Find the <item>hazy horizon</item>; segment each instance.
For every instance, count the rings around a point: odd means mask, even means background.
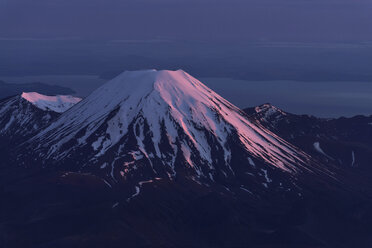
[[[291,112],[335,117],[343,115],[372,114],[371,100],[372,74],[370,67],[372,56],[372,2],[365,0],[317,0],[313,1],[273,0],[226,1],[218,0],[189,1],[151,0],[130,1],[104,0],[49,1],[41,0],[1,0],[0,5],[0,80],[24,77],[50,84],[69,86],[85,94],[99,84],[93,77],[91,83],[86,77],[82,83],[75,77],[88,75],[108,80],[122,71],[152,68],[173,70],[181,68],[198,78],[215,78],[211,83],[231,101],[242,108],[266,102],[271,102]],[[280,87],[266,82],[282,82]],[[238,90],[231,90],[232,80],[236,86]],[[296,88],[289,82],[298,82]],[[252,82],[248,86],[241,82]]]

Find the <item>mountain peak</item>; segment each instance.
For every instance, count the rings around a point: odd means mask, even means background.
[[[83,99],[80,98],[67,95],[48,96],[35,92],[23,92],[21,95],[22,98],[31,103],[38,108],[42,110],[48,110],[60,113],[64,112]]]
[[[269,103],[265,103],[265,104],[260,105],[254,108],[257,113],[263,113],[269,116],[274,115],[272,114],[277,114],[288,115],[284,111],[277,107]]]
[[[287,172],[299,172],[299,165],[305,165],[309,157],[269,131],[250,122],[245,114],[239,109],[199,81],[182,70],[174,71],[145,70],[125,72],[100,87],[70,111],[64,113],[46,129],[31,141],[42,145],[40,155],[46,160],[51,159],[60,163],[68,160],[70,165],[78,161],[77,168],[94,166],[115,181],[121,177],[127,178],[134,173],[138,176],[152,173],[156,175],[165,174],[171,177],[187,171],[193,175],[211,180],[216,177],[227,177],[235,175],[241,166],[245,165],[244,171],[263,163]],[[82,158],[78,157],[80,153],[86,155]],[[76,157],[72,162],[68,159]]]
[[[283,118],[288,115],[288,114],[279,108],[269,103],[266,103],[250,109],[245,110],[247,113],[254,116],[262,121],[269,123],[275,124],[277,121]]]
[[[31,101],[36,99],[36,94],[25,93],[22,95],[17,95],[0,100],[0,146],[5,143],[6,144],[11,141],[13,144],[24,141],[28,137],[32,137],[58,117],[61,114],[54,111],[46,111],[34,105]]]
[[[193,80],[192,76],[181,70],[174,71],[168,70],[157,70],[153,69],[151,70],[129,71],[123,72],[115,78],[111,80],[100,88],[95,91],[100,95],[104,92],[113,96],[120,97],[128,97],[132,98],[145,96],[154,90],[162,94],[163,94],[167,91],[176,89],[183,90],[189,94],[190,90],[194,90],[197,85],[197,80]],[[177,92],[178,95],[183,92]]]

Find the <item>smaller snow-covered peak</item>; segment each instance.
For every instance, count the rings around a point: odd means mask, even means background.
[[[287,113],[276,107],[268,103],[255,107],[255,112],[261,116],[261,118],[263,118],[266,120],[273,118],[277,118],[288,115],[287,114]]]
[[[69,95],[65,95],[49,96],[40,94],[36,92],[23,92],[21,96],[24,99],[31,103],[38,108],[42,110],[48,110],[53,111],[59,113],[63,113],[74,105],[82,100],[81,98],[75,97]]]
[[[168,87],[171,85],[178,87],[189,84],[189,75],[185,72],[181,70],[174,71],[166,70],[161,70],[149,69],[151,70],[127,71],[122,73],[97,90],[97,91],[101,96],[104,91],[107,96],[126,97],[133,94],[138,97],[143,97],[154,89],[160,90],[160,88]]]
[[[275,106],[269,103],[266,103],[259,106],[255,107],[256,112],[259,113],[266,113],[270,115],[276,113],[280,113],[284,115],[286,115],[286,113],[282,110]]]

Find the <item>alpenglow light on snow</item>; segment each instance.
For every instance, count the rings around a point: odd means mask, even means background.
[[[43,110],[50,110],[59,113],[65,112],[67,110],[77,103],[81,101],[81,98],[75,97],[69,95],[65,95],[49,96],[40,94],[36,92],[23,92],[21,96],[26,100],[30,102],[37,107]]]
[[[235,175],[234,163],[246,164],[253,168],[251,161],[253,159],[288,172],[295,172],[307,163],[308,156],[261,126],[251,123],[243,112],[200,82],[182,70],[174,71],[143,70],[142,71],[125,72],[102,86],[68,112],[62,114],[60,118],[31,141],[40,144],[38,148],[42,158],[61,161],[68,160],[70,165],[77,161],[83,167],[96,166],[104,170],[116,180],[117,176],[125,177],[132,171],[137,170],[141,162],[148,172],[158,175],[162,169],[171,176],[176,174],[183,164],[197,176],[207,177],[213,180],[214,174]]]

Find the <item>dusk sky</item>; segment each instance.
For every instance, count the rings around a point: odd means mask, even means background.
[[[367,0],[232,0],[228,1],[220,0],[205,0],[201,1],[189,0],[139,0],[135,1],[117,0],[1,0],[0,11],[0,38],[33,39],[102,39],[106,40],[119,39],[143,39],[147,40],[161,39],[225,42],[264,41],[338,42],[363,42],[372,40],[372,2]]]

